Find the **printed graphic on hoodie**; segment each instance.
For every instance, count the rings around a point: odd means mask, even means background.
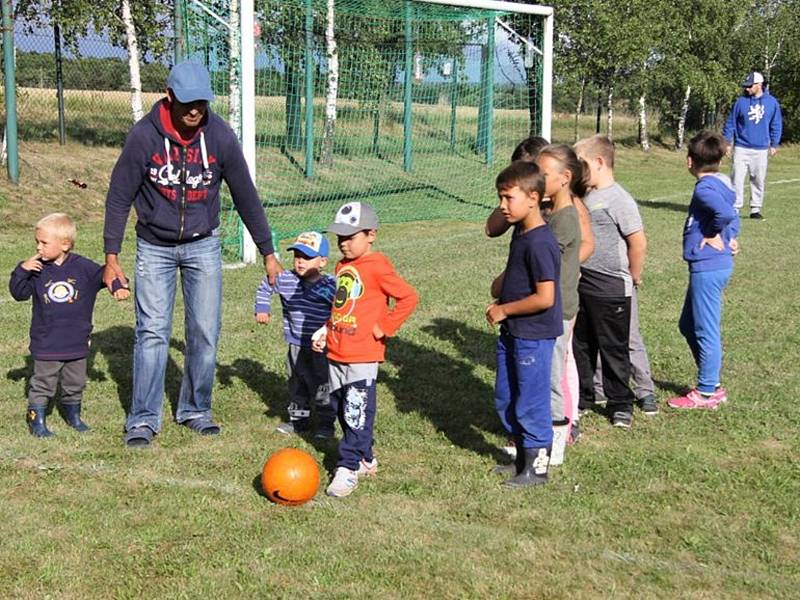
[[[358,325],[355,310],[358,299],[364,295],[364,287],[361,276],[356,268],[352,266],[346,266],[341,269],[337,275],[336,291],[331,316],[331,321],[334,331],[349,335],[355,335]]]
[[[763,104],[756,104],[750,106],[748,113],[748,119],[756,124],[758,124],[763,118],[765,113],[765,109]]]
[[[185,196],[186,202],[201,202],[207,200],[209,193],[208,187],[213,183],[213,172],[209,166],[217,162],[216,156],[207,154],[204,132],[200,133],[200,147],[185,148],[185,166],[181,170],[181,148],[171,145],[168,139],[164,138],[164,151],[155,153],[151,156],[151,164],[156,165],[149,168],[149,180],[156,185],[160,193],[166,198],[172,201],[178,201],[179,186],[185,185]]]
[[[78,291],[75,287],[76,279],[69,277],[65,280],[54,282],[51,280],[45,284],[46,292],[43,296],[43,300],[47,305],[51,302],[60,303],[72,303],[78,298]]]

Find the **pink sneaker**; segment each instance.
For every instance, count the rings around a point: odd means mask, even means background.
[[[685,395],[669,399],[667,403],[671,408],[688,409],[716,409],[724,396],[724,389],[721,396],[716,392],[709,397],[703,396],[695,387]]]
[[[711,398],[715,400],[719,404],[727,402],[728,398],[727,396],[727,392],[725,388],[720,386],[715,391],[712,395]]]

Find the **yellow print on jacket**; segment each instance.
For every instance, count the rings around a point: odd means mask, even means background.
[[[354,314],[356,304],[358,299],[362,297],[364,292],[364,286],[359,273],[357,269],[351,266],[346,266],[339,271],[337,275],[337,286],[333,304],[333,308],[331,316],[331,321],[335,329],[339,325],[354,329],[357,327],[357,320]]]

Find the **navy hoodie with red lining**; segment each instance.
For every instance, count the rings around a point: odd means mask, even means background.
[[[253,183],[237,137],[221,118],[209,110],[197,134],[189,141],[183,140],[172,126],[167,98],[156,103],[147,116],[139,121],[130,131],[121,154],[112,172],[106,203],[104,234],[105,253],[116,254],[120,252],[130,208],[133,203],[137,214],[136,232],[139,237],[155,245],[172,246],[208,237],[219,224],[220,202],[219,195],[222,179],[227,183],[237,210],[262,255],[273,253],[271,234],[265,212]]]

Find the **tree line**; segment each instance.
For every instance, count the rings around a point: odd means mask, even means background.
[[[645,150],[649,147],[649,115],[657,115],[661,128],[673,134],[677,147],[682,146],[688,129],[719,128],[737,94],[742,92],[741,83],[749,71],[759,71],[765,76],[770,90],[782,104],[785,121],[784,141],[797,141],[800,137],[800,112],[798,108],[800,75],[800,0],[647,0],[551,0],[556,15],[555,86],[569,92],[576,115],[582,112],[590,95],[599,94],[605,105],[605,130],[613,136],[613,108],[621,103],[639,117],[639,142]]]

